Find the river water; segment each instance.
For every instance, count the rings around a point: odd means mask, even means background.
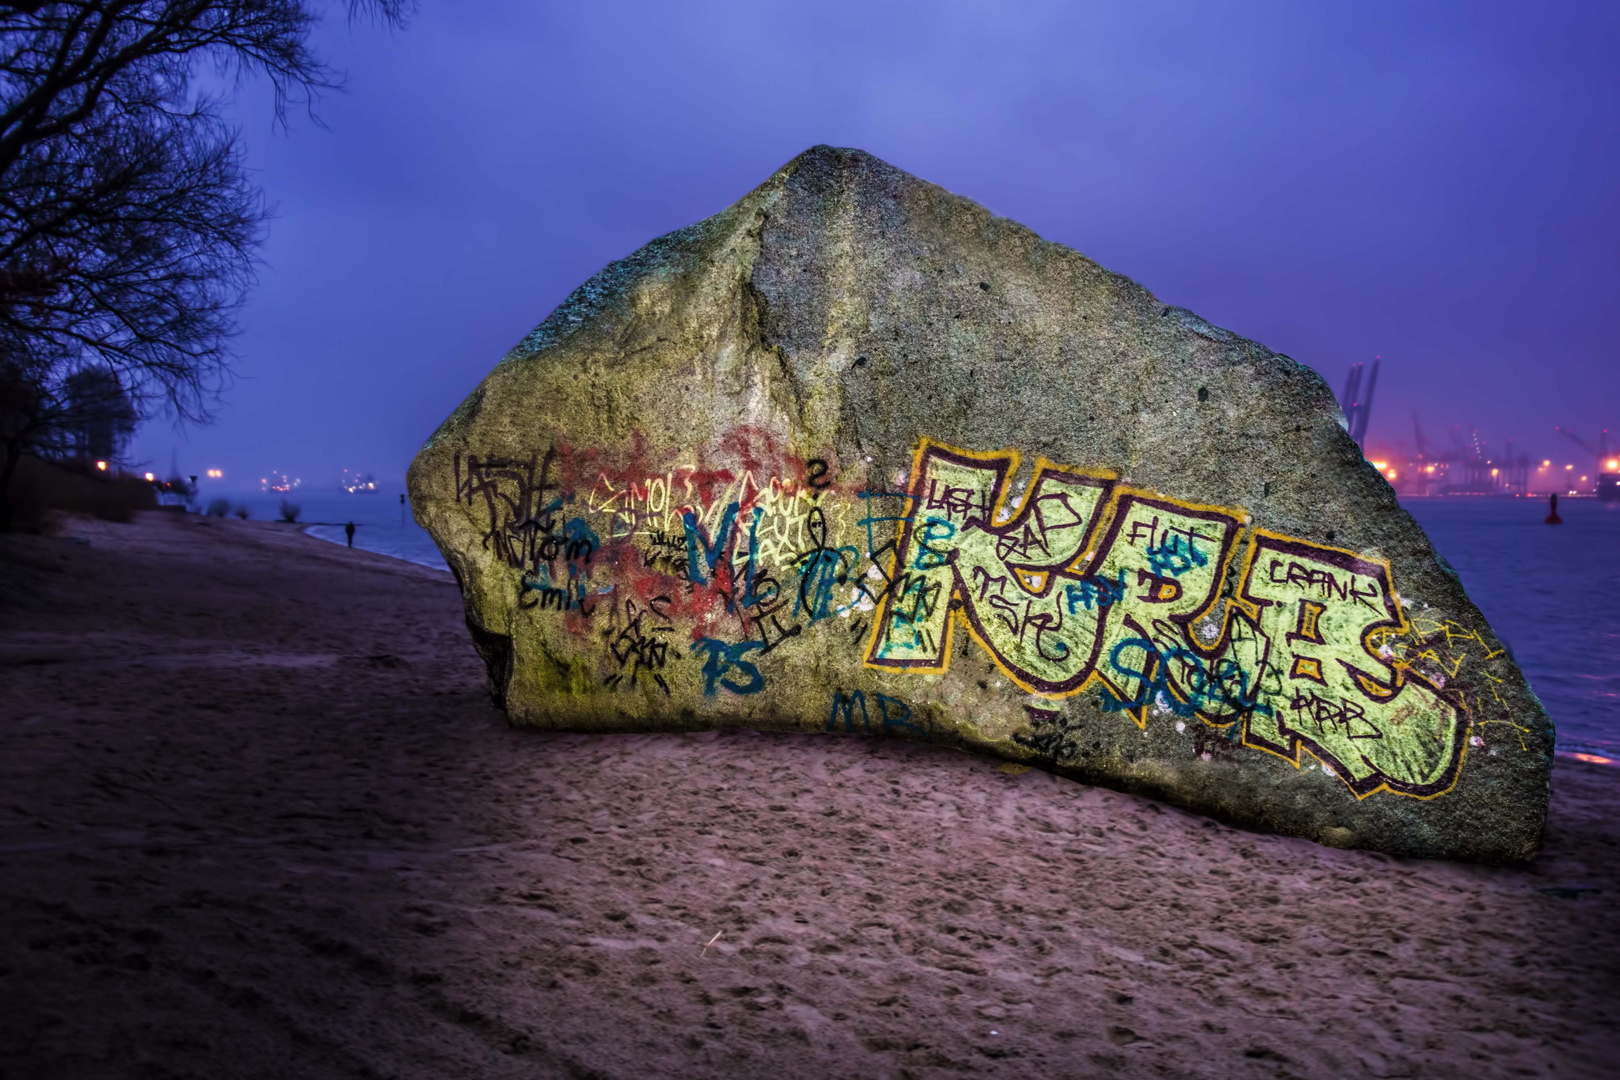
[[[1547,503],[1535,498],[1412,498],[1403,503],[1424,528],[1439,551],[1457,571],[1469,593],[1511,651],[1557,725],[1559,751],[1597,756],[1620,762],[1620,503],[1601,503],[1587,498],[1561,501],[1562,526],[1546,526]],[[448,569],[430,537],[402,510],[397,492],[362,495],[298,492],[287,498],[298,504],[309,535],[343,544],[343,522],[356,522],[355,546],[441,570]],[[232,500],[258,519],[276,519],[281,496],[256,494]]]
[[[1458,573],[1469,594],[1510,649],[1555,723],[1560,752],[1593,755],[1620,762],[1620,503],[1600,503],[1593,499],[1560,500],[1561,526],[1546,525],[1547,503],[1542,499],[1452,498],[1407,499],[1403,504],[1424,528],[1433,543]]]
[[[401,504],[398,491],[353,495],[337,491],[314,492],[299,490],[286,495],[256,493],[245,495],[226,496],[233,506],[245,506],[254,520],[279,520],[281,502],[285,500],[299,507],[298,519],[311,536],[338,543],[345,543],[344,523],[356,523],[355,547],[443,570],[449,571],[431,538],[410,516],[409,507]],[[196,502],[204,508],[215,496],[204,490]]]

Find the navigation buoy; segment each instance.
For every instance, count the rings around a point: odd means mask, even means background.
[[[1562,520],[1557,511],[1558,495],[1554,494],[1550,496],[1550,514],[1545,518],[1545,523],[1552,525],[1562,524]]]

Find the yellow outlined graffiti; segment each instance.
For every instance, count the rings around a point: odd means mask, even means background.
[[[1002,665],[1011,680],[1027,690],[1055,697],[1078,692],[1091,669],[1098,604],[1079,611],[1064,591],[1080,578],[1073,567],[1084,561],[1115,482],[1112,473],[1064,468],[1038,458],[1027,492],[1015,507],[1007,504],[1021,456],[1013,450],[990,453],[964,451],[923,440],[914,457],[912,484],[889,581],[867,650],[869,667],[916,673],[944,672],[948,667],[956,622],[961,621],[971,636],[992,655],[1027,654],[1027,662]]]
[[[1196,717],[1217,728],[1241,722],[1241,743],[1302,765],[1302,749],[1340,777],[1360,799],[1380,790],[1429,799],[1453,787],[1464,757],[1468,717],[1456,699],[1389,649],[1387,639],[1411,634],[1385,560],[1252,528],[1234,596],[1222,596],[1248,515],[1241,510],[1193,503],[1116,483],[1113,472],[1072,468],[1039,458],[1023,498],[1013,501],[1018,451],[970,451],[923,439],[917,449],[887,591],[878,607],[866,652],[867,666],[893,672],[942,673],[948,670],[957,622],[1015,685],[1037,696],[1062,699],[1098,686],[1110,711],[1123,711],[1144,728],[1150,709]]]
[[[1380,790],[1429,799],[1454,787],[1466,750],[1467,717],[1462,707],[1436,684],[1385,649],[1383,638],[1411,632],[1386,560],[1254,528],[1240,578],[1237,605],[1255,622],[1260,635],[1281,646],[1291,661],[1276,693],[1263,684],[1261,698],[1268,710],[1254,709],[1243,716],[1242,744],[1280,756],[1299,766],[1301,748],[1336,771],[1360,799]]]

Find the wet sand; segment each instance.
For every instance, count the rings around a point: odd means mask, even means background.
[[[577,736],[510,730],[488,701],[449,575],[325,543],[272,524],[147,512],[128,525],[71,522],[63,538],[0,537],[0,1077],[679,1077],[1208,1076],[1602,1077],[1620,1071],[1620,770],[1560,760],[1543,857],[1528,870],[1406,861],[1237,830],[1160,804],[947,750],[840,735]]]

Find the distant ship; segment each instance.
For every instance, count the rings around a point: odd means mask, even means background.
[[[288,493],[301,486],[301,480],[294,478],[289,478],[286,474],[276,470],[271,470],[268,476],[261,479],[261,485],[266,492],[281,493]]]
[[[376,493],[378,489],[373,475],[368,473],[358,473],[344,470],[339,486],[346,492],[351,494]]]

